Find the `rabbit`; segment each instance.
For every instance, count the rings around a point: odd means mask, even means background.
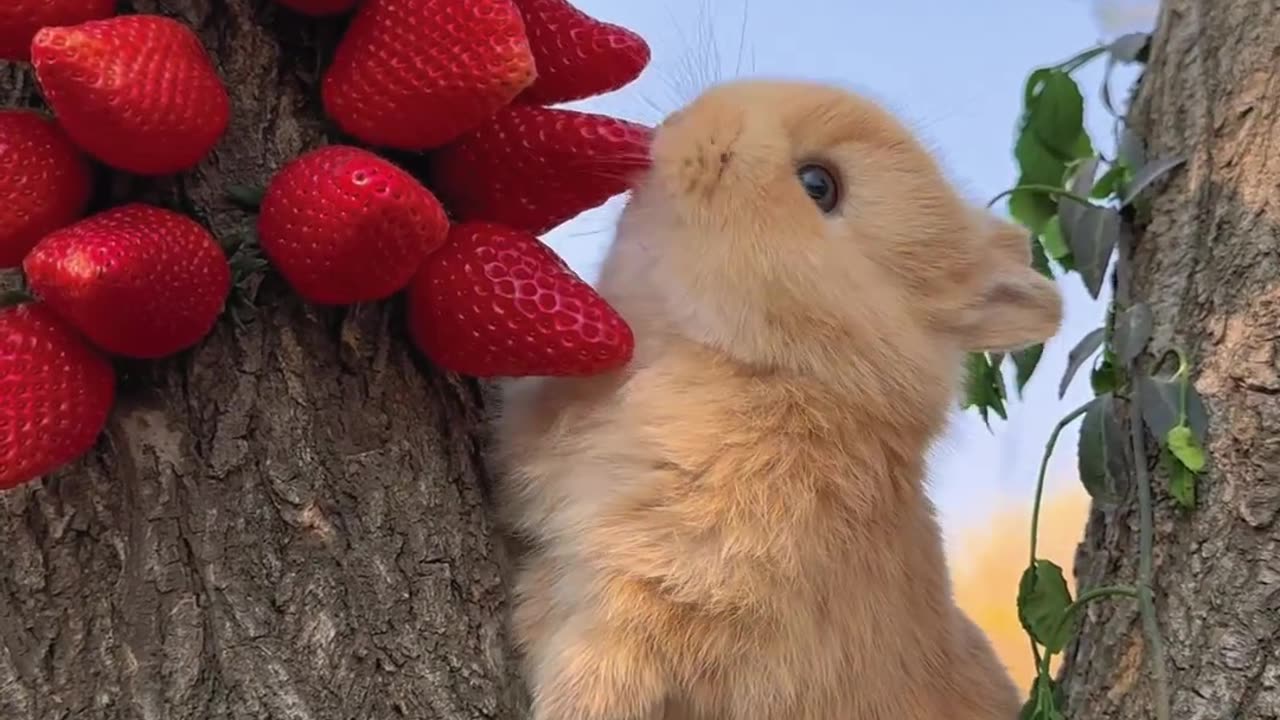
[[[529,686],[534,720],[1013,720],[1020,711],[1019,693],[982,632],[954,603],[936,514],[925,491],[926,453],[955,406],[966,351],[1012,351],[1050,338],[1061,324],[1062,300],[1057,285],[1032,269],[1028,232],[960,198],[921,143],[884,108],[838,86],[796,81],[738,80],[714,86],[654,128],[650,166],[635,181],[596,285],[632,327],[636,338],[634,357],[623,370],[587,378],[519,378],[506,385],[495,431],[500,519],[524,549],[513,583],[512,630]]]

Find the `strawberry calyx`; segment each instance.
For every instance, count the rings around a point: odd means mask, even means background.
[[[238,329],[244,329],[251,322],[257,311],[257,296],[269,264],[259,245],[256,232],[249,230],[222,243],[225,250],[229,253],[228,260],[231,271],[231,288],[224,306],[224,312]]]
[[[226,196],[233,203],[247,211],[256,212],[259,208],[266,191],[265,186],[233,185],[227,189]]]
[[[36,298],[28,291],[24,289],[11,289],[0,292],[0,309],[35,301]]]

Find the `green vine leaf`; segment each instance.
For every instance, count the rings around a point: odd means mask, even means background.
[[[1021,171],[1018,186],[1033,185],[1060,186],[1066,170],[1066,164],[1044,146],[1029,127],[1024,127],[1016,143],[1014,154]],[[1042,192],[1030,190],[1016,190],[1010,194],[1008,206],[1011,215],[1035,234],[1042,234],[1046,225],[1056,212],[1056,202],[1052,197]]]
[[[1024,87],[1024,97],[1023,102],[1024,108],[1027,112],[1035,105],[1036,98],[1040,91],[1045,78],[1056,70],[1052,68],[1040,68],[1032,72],[1028,77]]]
[[[1003,376],[999,370],[999,363],[993,364],[985,353],[970,353],[967,360],[967,375],[965,399],[962,408],[976,407],[986,426],[990,428],[989,413],[993,412],[1002,419],[1008,419],[1005,403],[1006,395]]]
[[[1087,141],[1083,123],[1083,97],[1075,81],[1065,71],[1053,69],[1037,71],[1032,74],[1032,88],[1031,98],[1027,105],[1026,127],[1047,149],[1065,161],[1077,159],[1082,148],[1080,140],[1083,135]]]
[[[1064,196],[1059,203],[1059,214],[1062,224],[1063,235],[1071,252],[1075,269],[1079,274],[1091,296],[1095,299],[1099,296],[1106,272],[1121,231],[1122,219],[1119,213],[1111,208],[1082,204]]]
[[[1117,370],[1110,358],[1103,356],[1092,370],[1090,380],[1091,388],[1096,396],[1115,391],[1122,384],[1117,381]]]
[[[1033,268],[1042,275],[1051,280],[1055,279],[1045,251],[1039,239],[1033,233],[1030,238],[1032,260],[1031,264]]]
[[[1019,720],[1066,720],[1058,708],[1059,704],[1059,691],[1049,675],[1038,674],[1032,690],[1031,695],[1020,711]]]
[[[1070,639],[1075,629],[1075,615],[1067,612],[1073,601],[1061,568],[1049,560],[1037,559],[1024,573],[1020,581],[1017,603],[1019,619],[1027,633],[1051,655],[1061,651]]]
[[[1026,125],[1022,130],[1016,143],[1014,153],[1021,169],[1023,178],[1018,185],[1034,184],[1056,186],[1061,184],[1066,171],[1066,162],[1043,143],[1031,127]],[[1046,198],[1047,202],[1052,203],[1052,198]]]
[[[1090,136],[1083,129],[1072,149],[1071,157],[1076,158],[1087,158],[1094,155],[1094,150]]]
[[[1116,316],[1112,342],[1115,355],[1122,365],[1127,365],[1139,356],[1151,337],[1153,329],[1153,318],[1150,308],[1144,303],[1138,303],[1123,310]]]
[[[1180,425],[1171,429],[1166,436],[1165,443],[1172,455],[1187,469],[1194,473],[1199,473],[1203,471],[1206,461],[1204,450],[1200,446],[1189,426]]]
[[[1074,80],[1063,70],[1045,68],[1034,71],[1028,78],[1024,94],[1024,115],[1014,151],[1020,170],[1019,186],[1028,185],[1061,186],[1069,162],[1092,155],[1092,144],[1083,126],[1083,98]],[[1011,216],[1038,235],[1043,234],[1048,223],[1055,213],[1056,204],[1053,198],[1041,192],[1022,190],[1011,193],[1008,204]]]
[[[1180,507],[1186,510],[1194,510],[1196,505],[1196,475],[1181,462],[1170,453],[1166,451],[1162,456],[1169,475],[1169,491],[1171,496]]]
[[[1124,195],[1121,201],[1122,206],[1129,206],[1140,196],[1142,192],[1158,179],[1185,163],[1186,159],[1181,157],[1172,157],[1152,160],[1135,171],[1132,179],[1126,186]]]
[[[1137,379],[1141,394],[1141,407],[1143,419],[1153,436],[1163,441],[1172,429],[1182,424],[1180,414],[1180,395],[1175,381],[1145,376]]]
[[[1208,420],[1207,412],[1202,397],[1188,379],[1184,384],[1184,396],[1186,423],[1191,429],[1198,444],[1203,447],[1207,440]]]
[[[1018,190],[1010,193],[1008,204],[1009,214],[1025,227],[1038,235],[1042,233],[1048,222],[1055,214],[1056,208],[1054,201],[1043,193],[1025,190]],[[1034,184],[1032,178],[1025,174],[1020,177],[1019,185]]]
[[[1065,397],[1066,391],[1074,377],[1087,360],[1102,346],[1105,334],[1105,328],[1099,327],[1086,335],[1068,352],[1067,365],[1059,386],[1059,399]]]
[[[1093,399],[1081,423],[1077,456],[1080,479],[1084,487],[1094,500],[1107,504],[1114,504],[1119,498],[1120,478],[1124,478],[1123,448],[1127,438],[1114,415],[1114,399],[1109,393]]]
[[[1141,408],[1144,422],[1154,437],[1164,442],[1175,427],[1184,425],[1189,428],[1198,445],[1203,447],[1207,434],[1207,413],[1202,399],[1196,389],[1184,375],[1176,375],[1168,379],[1149,376],[1139,377],[1137,381],[1141,392]]]
[[[1057,214],[1046,223],[1041,240],[1048,255],[1068,270],[1075,270],[1076,266],[1071,248],[1068,244],[1063,228],[1063,217],[1071,217],[1072,210],[1067,210],[1067,215],[1063,215],[1065,203],[1078,208],[1082,206],[1078,200],[1064,194],[1057,199]],[[1067,186],[1068,193],[1082,198],[1087,197],[1092,190],[1099,165],[1099,159],[1090,152],[1089,157],[1076,164],[1071,172],[1071,179]]]
[[[1097,157],[1089,157],[1077,165],[1072,174],[1072,178],[1068,187],[1071,193],[1087,198],[1095,185],[1095,181],[1100,162]]]
[[[1126,495],[1130,489],[1131,469],[1127,461],[1130,439],[1129,434],[1120,419],[1121,415],[1116,411],[1114,396],[1110,396],[1109,407],[1102,411],[1104,429],[1103,433],[1107,476],[1113,496],[1118,500]]]
[[[1117,155],[1121,164],[1129,168],[1136,168],[1146,166],[1146,150],[1144,141],[1134,128],[1126,122],[1123,126],[1117,145]]]
[[[1127,168],[1120,164],[1114,164],[1097,181],[1089,193],[1089,197],[1096,199],[1103,199],[1120,194],[1120,188],[1127,183]]]
[[[1012,353],[1011,358],[1015,366],[1017,387],[1020,395],[1034,373],[1042,357],[1044,348],[1043,344],[1038,344],[1022,350]]]
[[[1065,265],[1064,260],[1069,262],[1071,253],[1063,236],[1060,218],[1056,214],[1045,223],[1040,239],[1044,251],[1047,256]]]

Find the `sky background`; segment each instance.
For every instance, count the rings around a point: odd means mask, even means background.
[[[616,92],[570,106],[654,124],[717,79],[763,76],[837,82],[876,98],[909,124],[933,150],[959,189],[979,204],[1017,182],[1012,147],[1025,78],[1034,67],[1059,62],[1111,36],[1134,29],[1150,29],[1156,0],[869,0],[574,0],[582,11],[640,32],[651,44],[654,61],[636,82]],[[989,431],[975,413],[956,412],[951,430],[934,451],[930,483],[949,547],[1014,511],[1029,513],[1036,474],[1046,440],[1057,420],[1091,396],[1084,372],[1061,401],[1056,394],[1068,350],[1103,319],[1103,300],[1091,300],[1076,275],[1060,279],[1067,304],[1062,332],[1046,345],[1046,353],[1022,400],[1011,398],[1007,423],[995,418]],[[594,283],[623,199],[619,198],[556,229],[545,238],[587,281]],[[1051,465],[1049,495],[1066,498],[1077,511],[1065,520],[1078,524],[1083,516],[1075,466],[1075,431],[1064,433]],[[1097,99],[1103,67],[1099,62],[1075,74],[1086,97],[1086,124],[1098,147],[1111,150],[1111,120]],[[1113,87],[1126,88],[1133,74],[1118,73]]]

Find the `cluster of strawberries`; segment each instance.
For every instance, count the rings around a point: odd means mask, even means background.
[[[648,165],[649,128],[619,119],[550,106],[615,90],[635,79],[649,62],[649,48],[634,32],[589,17],[562,0],[278,0],[295,12],[312,15],[355,12],[322,82],[324,111],[355,144],[330,145],[306,152],[279,169],[259,196],[257,226],[261,251],[293,290],[309,302],[330,306],[379,301],[407,290],[409,335],[422,352],[444,368],[473,376],[584,375],[615,369],[630,360],[635,340],[626,323],[537,236],[624,191],[632,174]],[[233,290],[233,271],[221,244],[197,221],[170,209],[134,202],[86,216],[92,192],[92,159],[113,170],[151,177],[188,171],[205,159],[226,132],[232,117],[230,97],[205,49],[190,28],[171,18],[144,14],[115,16],[115,0],[7,0],[0,10],[0,59],[30,62],[53,117],[30,110],[0,110],[0,269],[21,266],[30,294],[0,308],[0,490],[28,481],[79,457],[95,443],[115,400],[115,374],[107,357],[160,358],[193,347],[211,331]],[[366,147],[428,153],[428,185]]]

